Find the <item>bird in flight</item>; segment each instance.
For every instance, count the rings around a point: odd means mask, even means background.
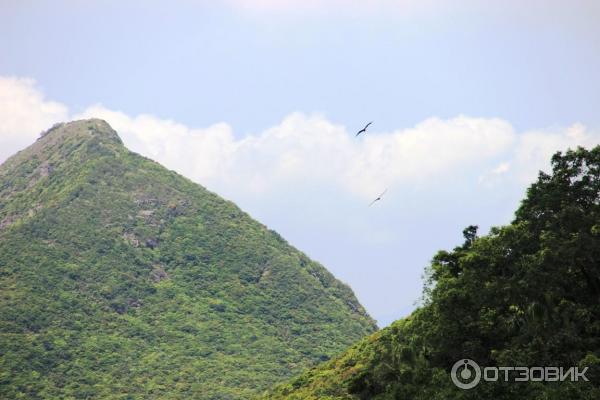
[[[383,195],[387,192],[387,187],[378,197],[369,204],[369,206],[371,206],[376,202],[382,199]]]
[[[370,122],[369,123],[365,125],[365,127],[356,133],[355,137],[359,136],[362,133],[366,132],[367,128],[373,123],[372,121]]]

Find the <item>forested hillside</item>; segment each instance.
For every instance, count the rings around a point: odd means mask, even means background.
[[[428,280],[424,304],[409,317],[360,341],[340,356],[278,387],[266,397],[272,399],[594,399],[600,398],[600,146],[588,151],[582,148],[552,157],[552,174],[540,173],[538,180],[530,187],[511,224],[490,230],[489,235],[478,237],[476,227],[470,226],[463,231],[464,243],[451,251],[439,251],[427,272]],[[588,382],[482,382],[471,390],[458,389],[451,381],[450,373],[452,365],[463,358],[473,359],[481,366],[555,366],[587,368]]]
[[[326,269],[289,245],[280,235],[252,219],[238,207],[156,163],[127,150],[116,133],[102,120],[87,120],[58,125],[43,134],[37,142],[0,165],[0,399],[85,399],[98,398],[149,399],[238,399],[250,397],[316,363],[324,361],[377,328],[348,287],[335,279]]]

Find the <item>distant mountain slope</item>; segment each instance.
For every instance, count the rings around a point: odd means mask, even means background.
[[[581,149],[553,156],[553,174],[540,174],[538,181],[532,185],[510,225],[493,229],[489,235],[477,238],[476,226],[464,230],[465,243],[449,252],[443,250],[435,256],[428,272],[429,280],[425,304],[410,316],[360,341],[341,355],[276,388],[264,398],[271,399],[423,399],[600,399],[600,146],[589,151]],[[588,366],[586,376],[590,382],[520,382],[496,383],[483,381],[471,390],[458,389],[451,381],[450,372],[453,364],[465,358],[472,359],[483,367],[579,367],[581,372]]]
[[[0,168],[0,398],[23,398],[224,399],[247,398],[317,362],[325,360],[377,328],[349,288],[280,237],[225,200],[156,163],[127,150],[116,133],[102,120],[85,120],[54,126],[31,146],[6,161]]]

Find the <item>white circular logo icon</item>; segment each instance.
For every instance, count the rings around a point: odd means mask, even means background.
[[[456,362],[453,366],[451,372],[451,378],[454,384],[458,387],[462,389],[470,389],[475,387],[479,382],[481,378],[481,370],[479,366],[475,361],[468,359],[463,359]]]

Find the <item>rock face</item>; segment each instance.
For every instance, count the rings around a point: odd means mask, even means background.
[[[28,148],[14,155],[0,166],[0,368],[1,398],[175,398],[233,399],[250,397],[323,359],[328,358],[377,328],[350,290],[322,267],[231,203],[154,162],[127,150],[114,130],[103,120],[87,120],[55,125]]]

